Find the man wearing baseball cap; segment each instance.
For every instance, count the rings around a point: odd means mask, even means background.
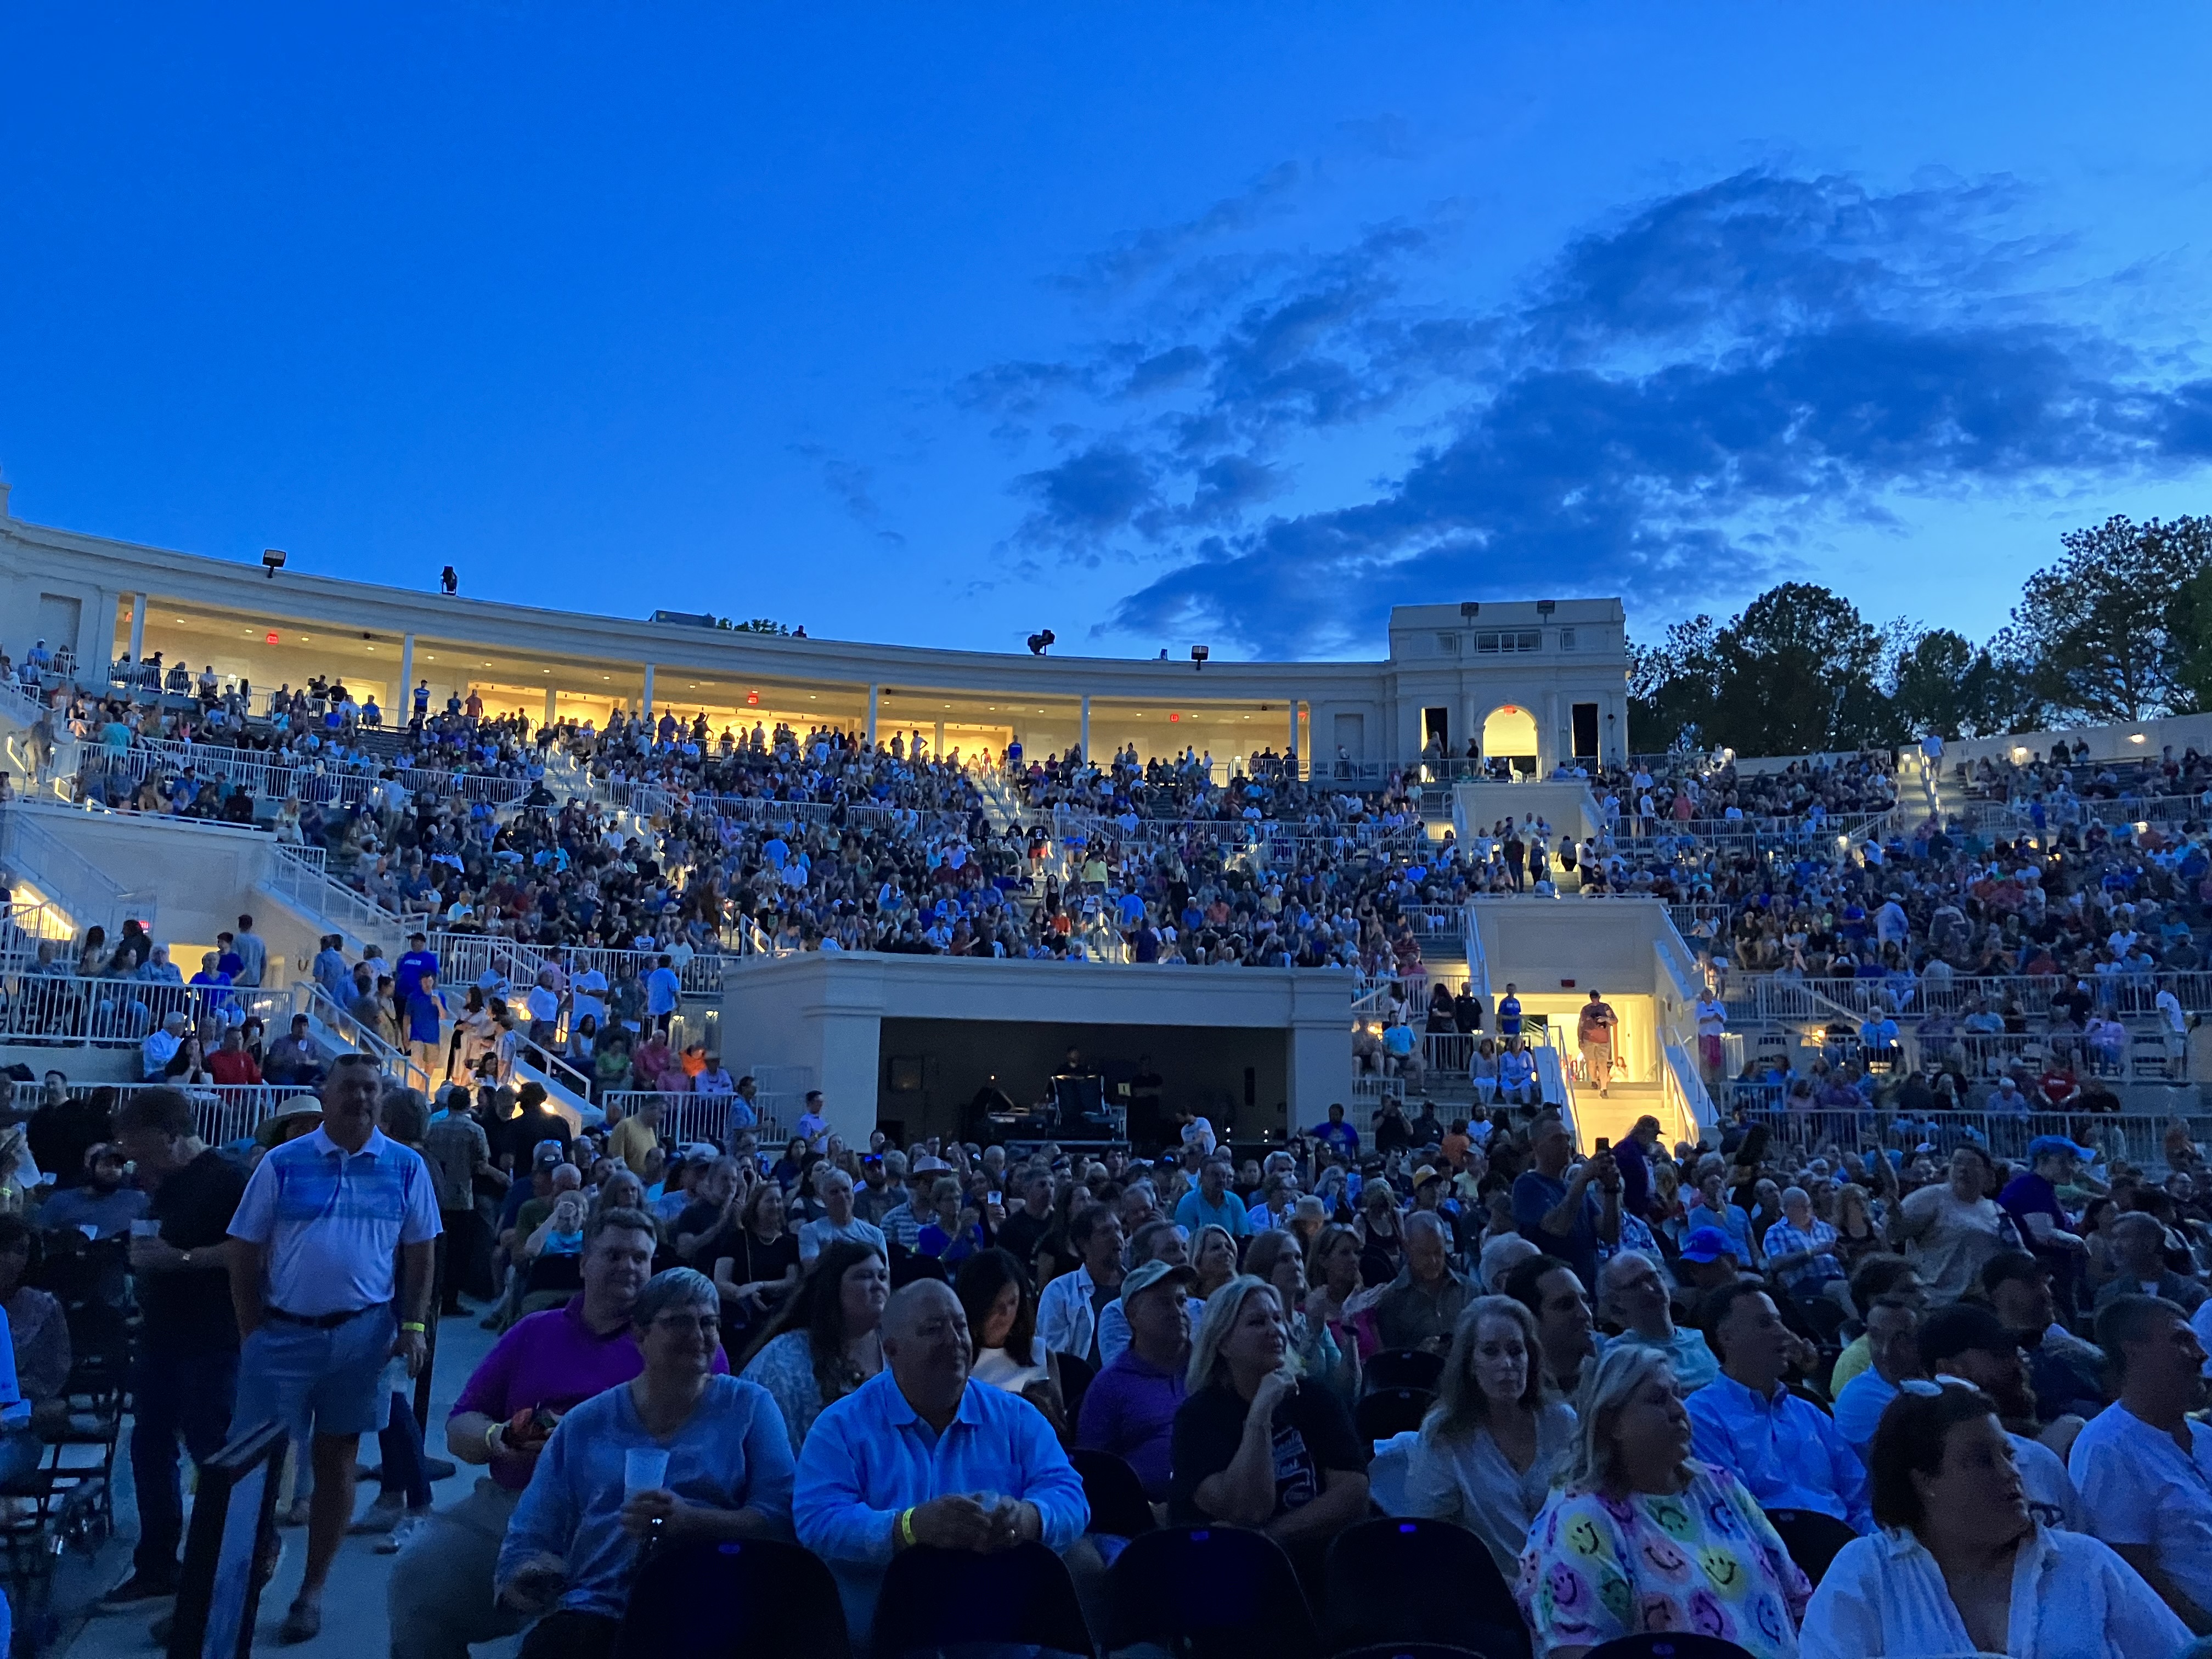
[[[1103,1369],[1084,1395],[1077,1442],[1083,1447],[1111,1452],[1130,1463],[1151,1502],[1162,1504],[1168,1499],[1174,1418],[1184,1398],[1193,1326],[1188,1292],[1196,1276],[1188,1265],[1155,1258],[1140,1263],[1123,1280],[1119,1302],[1129,1331],[1129,1345]]]
[[[1999,1193],[1998,1202],[2037,1257],[2051,1273],[2060,1306],[2073,1306],[2075,1274],[2086,1258],[2087,1243],[2075,1231],[2071,1218],[2057,1196],[2057,1188],[2075,1182],[2080,1164],[2093,1161],[2096,1154],[2062,1135],[2040,1135],[2031,1140],[2027,1150],[2028,1170],[2014,1177]]]

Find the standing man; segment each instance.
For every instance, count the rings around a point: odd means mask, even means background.
[[[1693,1013],[1698,1036],[1700,1066],[1709,1086],[1717,1085],[1722,1079],[1725,1060],[1726,1006],[1716,991],[1709,987],[1696,1001]]]
[[[681,995],[680,978],[673,967],[671,957],[663,953],[658,957],[657,964],[646,977],[647,1013],[653,1029],[665,1033],[679,1009]]]
[[[1511,1192],[1512,1209],[1517,1230],[1547,1254],[1565,1260],[1587,1290],[1598,1283],[1598,1245],[1615,1246],[1620,1243],[1620,1177],[1612,1152],[1600,1152],[1567,1171],[1573,1157],[1572,1140],[1562,1120],[1547,1115],[1534,1127],[1530,1168],[1516,1178]]]
[[[240,958],[240,966],[234,981],[240,986],[258,987],[263,984],[267,963],[267,952],[264,941],[253,930],[253,918],[249,915],[240,915],[237,919],[237,927],[231,947]]]
[[[431,1170],[442,1226],[436,1253],[441,1312],[456,1316],[464,1311],[459,1298],[465,1286],[483,1294],[489,1279],[489,1260],[476,1204],[475,1183],[479,1176],[503,1189],[509,1178],[493,1164],[488,1133],[471,1109],[467,1089],[450,1086],[442,1097],[441,1109],[432,1116],[424,1133],[423,1154]]]
[[[792,1133],[806,1140],[811,1152],[817,1156],[826,1153],[830,1130],[823,1111],[823,1097],[819,1090],[807,1091],[804,1098],[802,1113],[793,1127]]]
[[[396,1011],[404,1022],[424,975],[436,975],[441,969],[436,955],[427,949],[427,937],[419,931],[408,935],[408,950],[398,959],[394,968],[394,988]]]
[[[1505,986],[1505,994],[1498,1001],[1496,1011],[1498,1031],[1501,1036],[1517,1038],[1522,1032],[1522,1010],[1516,984],[1510,982]]]
[[[240,1340],[226,1273],[234,1249],[227,1235],[246,1181],[239,1166],[198,1140],[191,1102],[179,1089],[156,1086],[131,1094],[116,1110],[116,1142],[152,1191],[147,1215],[159,1232],[131,1240],[131,1256],[143,1318],[131,1385],[134,1404],[130,1455],[141,1528],[131,1575],[102,1601],[103,1608],[124,1608],[176,1594],[183,1516],[177,1456],[179,1437],[196,1465],[215,1455],[227,1441],[238,1371]]]
[[[382,1429],[390,1394],[382,1382],[386,1361],[399,1357],[411,1377],[422,1368],[440,1220],[433,1179],[421,1156],[385,1136],[378,1127],[383,1079],[373,1057],[351,1052],[337,1058],[322,1091],[324,1126],[268,1153],[247,1183],[231,1225],[230,1295],[242,1341],[234,1421],[245,1426],[281,1422],[311,1449],[313,1482],[305,1577],[278,1632],[285,1643],[308,1641],[321,1632],[321,1593],[352,1516],[358,1437]]]
[[[1586,1079],[1596,1081],[1601,1097],[1607,1097],[1613,1056],[1613,1038],[1617,1018],[1614,1011],[1601,998],[1601,993],[1594,988],[1577,1017],[1577,1039]]]
[[[644,1179],[647,1157],[659,1144],[656,1129],[663,1105],[658,1095],[648,1095],[615,1126],[607,1141],[607,1153]]]
[[[431,969],[422,969],[411,993],[403,994],[406,1036],[410,1053],[428,1079],[435,1080],[437,1066],[443,1050],[443,1009],[436,993],[436,975]]]

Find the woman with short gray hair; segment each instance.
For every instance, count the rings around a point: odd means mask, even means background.
[[[494,1578],[498,1594],[510,1607],[544,1615],[523,1640],[530,1659],[605,1659],[623,1614],[643,1542],[656,1536],[672,1543],[788,1537],[795,1464],[781,1414],[766,1389],[720,1371],[720,1297],[710,1279],[681,1267],[655,1275],[640,1293],[630,1318],[644,1367],[634,1380],[591,1397],[563,1417],[548,1440],[507,1529]]]

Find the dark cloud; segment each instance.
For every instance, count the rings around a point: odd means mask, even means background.
[[[1388,225],[1281,273],[1271,289],[1176,337],[1123,343],[1054,368],[1066,458],[1017,483],[1032,506],[1021,539],[1042,553],[1142,552],[1180,562],[1121,602],[1104,631],[1195,631],[1261,653],[1370,649],[1391,603],[1601,590],[1657,607],[1687,605],[1766,580],[1826,526],[1885,520],[1898,493],[1963,494],[2034,481],[2172,472],[2212,456],[2212,380],[2174,384],[2035,283],[2055,243],[2017,231],[2024,196],[2014,182],[1939,180],[1885,194],[1849,179],[1749,172],[1644,204],[1570,241],[1508,305],[1481,312],[1415,304],[1409,272],[1434,285],[1450,241],[1432,226]],[[1424,444],[1365,500],[1270,519],[1259,516],[1293,483],[1285,454],[1411,404],[1428,419]]]
[[[1285,210],[1307,170],[1296,161],[1285,161],[1269,169],[1245,190],[1215,203],[1198,216],[1176,224],[1139,231],[1085,261],[1079,268],[1054,279],[1057,286],[1085,294],[1106,294],[1127,289],[1184,258],[1196,247],[1224,236],[1249,230],[1269,216]]]

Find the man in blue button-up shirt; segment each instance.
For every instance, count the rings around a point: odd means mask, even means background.
[[[969,1334],[960,1304],[946,1284],[925,1279],[902,1288],[885,1306],[880,1328],[885,1370],[821,1413],[802,1446],[793,1513],[799,1541],[828,1562],[836,1577],[856,1645],[867,1643],[883,1573],[896,1552],[916,1545],[992,1553],[1035,1540],[1063,1552],[1081,1537],[1090,1516],[1081,1482],[1042,1413],[1021,1396],[969,1382]]]
[[[1754,1284],[1741,1283],[1715,1291],[1708,1309],[1707,1336],[1721,1361],[1722,1375],[1685,1401],[1692,1423],[1694,1452],[1700,1460],[1728,1468],[1764,1508],[1814,1510],[1843,1520],[1863,1534],[1873,1530],[1865,1468],[1825,1412],[1782,1387],[1793,1339],[1771,1297]]]

